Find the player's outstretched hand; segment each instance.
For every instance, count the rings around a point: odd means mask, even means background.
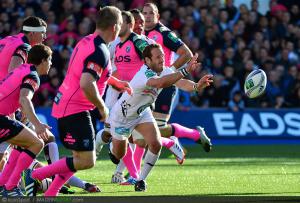
[[[209,86],[210,86],[213,81],[213,75],[209,74],[205,75],[198,81],[197,86],[198,91],[200,91],[200,90]]]
[[[188,67],[187,65],[186,70],[190,73],[199,68],[200,68],[201,65],[202,64],[197,62],[198,54],[197,52],[192,58],[188,64]]]

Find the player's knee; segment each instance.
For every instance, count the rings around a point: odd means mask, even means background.
[[[140,147],[143,148],[145,148],[147,144],[146,144],[145,140],[139,139],[138,140],[134,140],[134,143]]]
[[[91,160],[93,159],[89,159],[87,160],[81,161],[81,169],[89,169],[94,167],[95,165],[95,161]]]
[[[150,143],[148,143],[148,147],[151,152],[155,154],[158,154],[161,150],[162,146],[160,142],[158,141],[154,141]]]
[[[37,152],[40,152],[44,147],[44,141],[40,139],[35,139],[33,143],[32,144],[32,148],[36,149],[33,151]]]

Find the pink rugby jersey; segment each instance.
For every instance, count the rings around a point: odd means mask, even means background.
[[[101,37],[95,34],[92,34],[87,36],[80,40],[74,49],[69,62],[68,69],[66,76],[55,97],[52,111],[52,115],[57,118],[59,118],[85,111],[94,109],[95,107],[86,97],[83,91],[80,87],[80,79],[83,73],[87,72],[93,75],[97,82],[98,89],[101,96],[103,95],[106,87],[107,81],[111,74],[111,69],[110,56],[109,52],[105,43]]]
[[[116,67],[117,71],[118,79],[128,81],[130,81],[139,70],[143,64],[142,55],[142,53],[145,48],[145,47],[149,45],[148,41],[144,40],[147,38],[145,36],[141,36],[133,32],[129,35],[129,37],[122,43],[121,41],[116,47],[115,52],[114,63]]]
[[[170,66],[171,65],[172,53],[177,51],[179,47],[183,45],[183,42],[178,38],[174,32],[173,32],[168,28],[162,24],[160,23],[159,23],[151,30],[145,31],[145,35],[156,42],[162,46],[165,56],[165,64],[166,66]]]
[[[4,78],[0,81],[0,115],[3,115],[7,116],[15,112],[20,106],[19,101],[20,93],[20,89],[23,88],[27,88],[33,91],[34,92],[38,89],[40,84],[40,80],[38,74],[34,65],[30,64],[23,64],[11,72]]]
[[[24,34],[20,33],[21,34],[10,36],[8,36],[3,39],[0,40],[0,80],[4,78],[7,74],[8,73],[8,69],[12,56],[18,56],[22,58],[24,64],[25,62],[26,64],[28,52],[31,47],[29,44],[28,40]]]

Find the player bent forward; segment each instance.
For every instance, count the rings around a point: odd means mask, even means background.
[[[143,52],[143,58],[145,63],[130,82],[130,85],[133,89],[133,96],[125,92],[122,96],[112,108],[108,121],[111,125],[112,143],[111,153],[115,156],[116,159],[121,159],[127,150],[127,139],[131,134],[134,129],[142,134],[148,147],[148,151],[145,156],[144,163],[145,163],[140,176],[135,185],[135,191],[146,191],[146,185],[145,180],[158,159],[161,149],[161,136],[156,122],[150,109],[151,104],[155,101],[157,97],[163,88],[168,87],[174,84],[185,91],[197,91],[210,85],[212,81],[212,75],[206,75],[196,83],[182,78],[200,66],[200,65],[196,60],[198,56],[197,54],[193,57],[187,67],[175,73],[169,68],[164,67],[164,53],[160,45],[156,44],[148,45]]]

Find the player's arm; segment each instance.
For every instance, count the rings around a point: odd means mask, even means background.
[[[165,88],[170,86],[177,82],[179,80],[183,78],[184,76],[183,74],[179,72],[174,72],[176,73],[173,73],[166,75],[162,77],[154,77],[149,79],[146,84],[148,86],[156,88]]]
[[[11,71],[27,61],[27,57],[30,46],[26,44],[22,44],[24,45],[19,46],[15,51],[12,57],[8,68],[8,72],[12,72]]]
[[[203,76],[197,83],[196,83],[190,80],[184,79],[182,79],[176,82],[175,85],[179,88],[183,90],[188,92],[192,92],[194,91],[198,92],[207,87],[213,82],[212,77],[213,79],[213,75],[209,75],[211,74]]]
[[[108,84],[110,85],[117,90],[121,92],[127,91],[127,93],[131,95],[133,90],[132,89],[129,84],[128,82],[120,80],[113,76],[109,76],[111,77],[108,80]]]
[[[177,53],[179,57],[177,58],[171,66],[173,66],[177,69],[181,67],[191,59],[193,55],[192,54],[191,50],[185,45],[187,44],[184,44],[179,47],[180,48],[176,51],[176,55]]]
[[[97,107],[102,117],[101,121],[103,121],[107,118],[108,114],[108,109],[107,109],[103,100],[99,93],[98,88],[96,83],[96,79],[94,75],[89,72],[83,72],[81,76],[80,83],[80,87],[83,91],[87,99]]]
[[[12,56],[8,69],[8,72],[10,72],[19,66],[24,63],[22,58],[18,56]]]
[[[44,140],[48,140],[48,135],[46,131],[48,129],[52,129],[48,125],[41,122],[40,121],[37,116],[35,112],[34,107],[31,101],[33,97],[35,91],[38,89],[39,85],[36,77],[28,76],[30,77],[24,77],[22,85],[21,83],[19,102],[24,113],[31,123],[35,126],[35,130],[39,138],[41,138]]]
[[[167,30],[163,32],[163,41],[164,45],[179,56],[174,62],[174,63],[170,65],[173,66],[177,69],[181,67],[190,60],[193,56],[193,55],[191,51],[186,45],[185,43],[181,41],[181,39],[177,37],[175,33],[169,30]]]
[[[186,68],[183,68],[177,72],[171,73],[161,77],[156,77],[150,78],[145,85],[157,88],[165,88],[170,86],[174,84],[181,79],[186,76],[191,72],[195,70],[196,68],[200,67],[200,63],[197,63],[197,60],[198,54],[195,54],[195,57],[194,55]],[[169,71],[174,72],[170,69],[167,69],[167,71]]]

